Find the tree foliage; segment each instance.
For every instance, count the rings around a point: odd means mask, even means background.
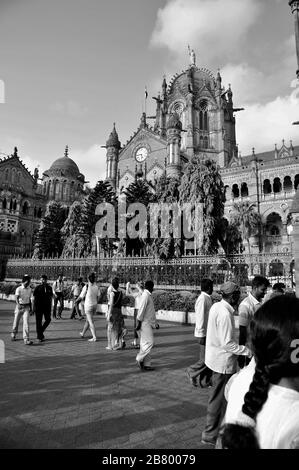
[[[236,226],[239,230],[241,234],[243,240],[247,240],[248,251],[250,254],[250,243],[249,241],[250,237],[256,235],[258,231],[259,227],[261,223],[261,219],[260,215],[255,210],[256,205],[248,202],[242,202],[240,203],[234,203],[230,222]]]
[[[41,221],[39,229],[36,235],[36,241],[33,254],[33,258],[52,257],[61,255],[63,248],[63,241],[61,231],[66,218],[66,210],[61,204],[55,201],[50,201],[47,206],[45,216]]]
[[[181,203],[188,203],[192,205],[191,224],[193,231],[196,231],[196,227],[200,227],[202,236],[197,239],[197,247],[200,253],[207,254],[212,254],[217,253],[219,245],[218,227],[224,213],[225,191],[219,170],[215,162],[211,160],[202,160],[194,158],[186,165],[179,190]],[[199,221],[197,218],[199,213],[195,209],[198,204],[202,204],[202,213]]]

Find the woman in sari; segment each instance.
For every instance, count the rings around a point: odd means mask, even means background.
[[[121,308],[123,297],[123,292],[119,288],[119,283],[118,278],[114,278],[111,283],[112,287],[109,298],[109,305],[106,317],[107,321],[108,321],[107,330],[108,345],[107,345],[106,349],[111,350],[116,350],[123,349],[125,346],[124,337],[127,332],[124,325],[124,318],[122,314]]]

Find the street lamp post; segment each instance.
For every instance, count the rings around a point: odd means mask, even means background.
[[[297,78],[299,78],[299,1],[297,0],[289,0],[289,4],[291,8],[294,19],[295,27],[296,50],[297,58],[297,64],[298,68],[296,72]]]
[[[259,253],[263,252],[262,251],[262,243],[261,222],[260,201],[259,172],[259,165],[263,160],[257,158],[257,155],[255,154],[255,150],[253,147],[252,152],[253,150],[252,157],[253,155],[252,161],[255,174],[256,181],[257,201],[257,211],[259,216],[258,229],[258,235]]]

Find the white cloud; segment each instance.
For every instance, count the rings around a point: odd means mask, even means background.
[[[105,179],[106,175],[106,150],[99,145],[101,144],[94,144],[87,149],[70,149],[69,156],[75,161],[79,168],[81,172],[85,175],[85,179],[90,182],[91,187],[95,185],[97,181]]]
[[[164,8],[159,9],[156,24],[151,39],[151,46],[166,47],[177,56],[186,57],[187,43],[195,50],[201,51],[205,56],[205,62],[218,57],[220,64],[232,57],[235,52],[241,50],[241,42],[246,36],[250,28],[254,23],[262,7],[261,2],[254,0],[170,0]]]
[[[297,82],[297,88],[294,89],[290,95],[282,97],[277,97],[276,99],[265,104],[252,104],[247,106],[245,112],[238,114],[237,121],[237,139],[242,155],[250,154],[253,146],[255,147],[256,153],[273,149],[276,142],[279,147],[283,138],[288,145],[289,140],[293,140],[294,146],[298,140],[298,127],[291,124],[295,121],[299,121],[299,87]]]
[[[69,100],[65,102],[57,101],[49,106],[51,111],[62,115],[66,115],[70,117],[76,118],[80,118],[86,116],[88,109],[87,107],[82,105],[76,101],[72,100]]]

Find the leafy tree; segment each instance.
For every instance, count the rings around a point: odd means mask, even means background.
[[[158,256],[162,259],[168,259],[180,256],[182,249],[182,238],[176,238],[173,229],[173,215],[170,211],[168,222],[170,230],[169,238],[161,238],[162,232],[162,225],[164,220],[159,208],[157,208],[159,217],[158,233],[158,237],[152,240],[150,249],[151,255]],[[156,192],[154,202],[164,204],[179,204],[180,195],[179,190],[180,182],[177,178],[169,177],[163,175],[158,180],[155,188]]]
[[[109,183],[105,181],[99,181],[88,195],[83,199],[81,213],[81,219],[76,230],[76,247],[78,256],[88,256],[91,252],[95,237],[95,226],[98,218],[95,214],[96,206],[102,202],[115,203],[115,194],[113,189]],[[107,241],[103,240],[101,243],[101,247],[107,249]]]
[[[242,236],[238,226],[234,223],[229,222],[226,218],[220,220],[218,225],[217,230],[219,238],[219,241],[226,255],[233,254],[238,254],[242,246]]]
[[[260,215],[256,212],[255,208],[255,204],[247,202],[240,203],[234,203],[233,208],[231,215],[231,223],[238,227],[242,237],[242,240],[247,240],[248,252],[250,255],[250,244],[249,240],[251,236],[254,236],[258,232],[259,226],[261,223],[261,219]]]
[[[50,201],[47,206],[45,216],[41,221],[39,229],[36,235],[36,241],[33,254],[33,258],[40,258],[48,256],[56,256],[61,254],[63,248],[63,244],[61,230],[64,224],[66,217],[66,210],[61,204],[55,201]]]
[[[63,245],[62,257],[72,257],[76,254],[78,246],[77,246],[79,239],[78,232],[80,228],[82,212],[82,205],[79,201],[75,201],[70,208],[68,216],[64,223],[64,224],[61,230]]]
[[[147,209],[149,205],[154,199],[153,189],[149,182],[142,179],[138,179],[138,180],[132,183],[124,190],[124,194],[126,198],[127,209],[130,204],[135,203],[139,203],[144,205]],[[124,239],[120,240],[118,249],[118,253],[128,254],[126,255],[138,254],[140,255],[146,251],[146,248],[149,242],[149,215],[147,212],[147,219],[143,222],[146,224],[147,232],[146,237],[139,237],[136,239],[132,239],[128,236]],[[135,217],[135,213],[133,214],[127,214],[127,223]],[[138,226],[139,230],[143,227]]]
[[[218,252],[218,230],[219,224],[224,212],[225,191],[219,170],[215,162],[210,160],[202,160],[195,158],[186,165],[179,190],[180,192],[180,203],[190,203],[192,208],[191,217],[192,230],[196,232],[196,227],[202,227],[202,236],[197,238],[197,247],[202,254],[213,254]],[[202,204],[202,214],[198,220],[198,214],[195,209],[198,204]]]

